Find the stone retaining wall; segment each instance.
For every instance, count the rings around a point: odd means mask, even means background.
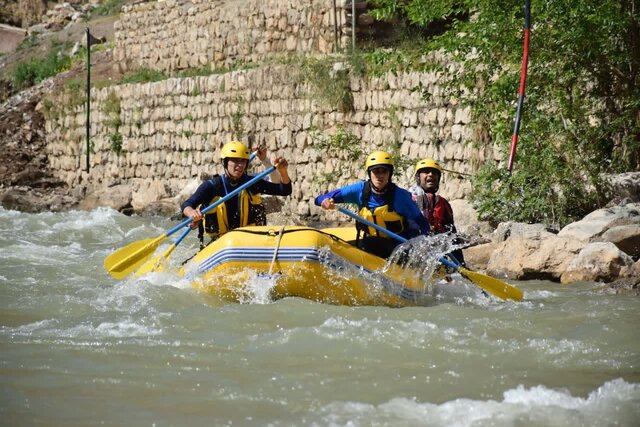
[[[125,70],[141,66],[158,70],[169,71],[191,68],[209,67],[213,68],[230,67],[238,62],[258,62],[277,54],[308,53],[326,54],[336,51],[335,17],[332,0],[312,0],[308,1],[288,0],[169,0],[136,4],[124,7],[120,20],[116,25],[114,59]],[[339,22],[345,21],[339,8]]]
[[[472,160],[482,159],[483,153],[475,151],[468,142],[473,132],[469,109],[460,107],[454,100],[442,98],[435,73],[406,73],[350,82],[353,95],[353,112],[339,113],[310,98],[310,85],[291,83],[297,68],[291,64],[265,67],[203,77],[175,78],[155,83],[122,85],[92,91],[91,129],[93,148],[90,173],[85,172],[84,106],[77,107],[73,113],[50,115],[47,124],[48,152],[51,168],[58,177],[73,186],[87,186],[98,191],[120,184],[132,184],[134,209],[141,209],[146,202],[174,196],[189,182],[207,174],[222,172],[219,159],[220,148],[227,141],[238,138],[268,145],[271,156],[284,155],[291,161],[290,173],[294,183],[294,193],[286,202],[286,210],[303,215],[320,213],[310,203],[319,192],[366,177],[363,167],[366,154],[377,149],[393,150],[407,161],[430,156],[440,161],[447,170],[472,174]],[[347,160],[347,153],[337,148],[326,149],[327,136],[336,134],[341,125],[343,132],[361,140],[361,156],[355,161]],[[467,178],[448,172],[444,176],[441,194],[451,199],[463,198],[471,188]],[[407,163],[400,184],[409,186],[413,173],[412,164]],[[113,151],[111,137],[117,133],[122,136],[122,151],[118,154]],[[428,102],[414,89],[420,85],[431,94]],[[120,104],[115,123],[113,108],[114,99]],[[64,105],[69,99],[59,99],[55,104]]]

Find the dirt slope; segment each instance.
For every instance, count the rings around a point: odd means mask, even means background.
[[[113,40],[113,24],[117,20],[117,16],[99,18],[91,21],[74,23],[59,31],[42,35],[34,47],[14,51],[0,58],[0,203],[4,208],[33,212],[48,210],[64,210],[74,207],[84,195],[82,189],[72,189],[54,178],[48,169],[49,160],[44,152],[45,142],[44,117],[37,107],[39,102],[49,94],[61,90],[68,79],[84,78],[86,65],[82,62],[78,63],[69,70],[26,90],[16,93],[11,84],[11,74],[16,64],[36,56],[43,55],[52,41],[78,43],[84,46],[85,28],[89,27],[92,34],[96,37],[104,37],[108,43]],[[120,76],[111,64],[111,52],[107,50],[92,54],[92,81],[107,79],[117,80]]]

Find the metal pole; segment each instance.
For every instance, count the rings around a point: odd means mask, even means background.
[[[334,37],[335,47],[334,51],[337,51],[339,48],[337,24],[337,9],[336,0],[333,0],[333,8],[334,18],[333,22],[334,26]]]
[[[510,151],[508,163],[508,170],[511,174],[515,157],[520,125],[523,104],[525,93],[526,80],[528,64],[528,53],[530,34],[530,0],[525,0],[525,13],[524,36],[523,57],[518,101]]]
[[[86,85],[86,152],[86,172],[89,173],[90,169],[90,111],[91,107],[90,102],[90,32],[88,26],[86,29],[86,60],[87,64]]]
[[[356,31],[356,22],[355,13],[356,9],[355,4],[355,0],[351,0],[352,10],[352,51],[355,51],[356,37],[355,33]]]

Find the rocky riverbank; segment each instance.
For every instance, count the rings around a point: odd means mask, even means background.
[[[486,242],[464,249],[466,259],[470,267],[486,271],[493,276],[519,280],[543,279],[568,284],[583,281],[609,283],[618,291],[629,290],[640,295],[640,179],[640,173],[629,173],[618,176],[621,187],[617,193],[631,195],[605,208],[594,211],[579,221],[567,225],[558,232],[545,228],[543,224],[502,223],[493,231],[484,226]],[[482,228],[482,224],[472,221],[461,224],[460,229],[465,230]],[[473,213],[469,214],[464,202],[454,203],[454,210],[457,206],[473,219]]]

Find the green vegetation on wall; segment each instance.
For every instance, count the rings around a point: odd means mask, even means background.
[[[66,81],[60,92],[50,94],[42,99],[43,113],[47,120],[54,120],[59,118],[70,112],[72,112],[85,103],[86,99],[84,86],[84,82],[79,79],[71,79]]]
[[[245,115],[245,105],[246,101],[241,97],[237,97],[235,100],[235,108],[231,116],[231,125],[233,138],[237,140],[242,140],[245,136],[245,130],[243,122],[243,118]]]
[[[342,125],[338,125],[335,132],[331,134],[314,129],[312,136],[315,142],[313,147],[320,152],[329,152],[341,160],[333,171],[320,174],[314,177],[314,183],[321,185],[335,185],[335,183],[340,176],[352,176],[354,165],[358,164],[364,157],[361,138],[351,132]]]
[[[332,58],[321,59],[315,58],[304,58],[300,65],[300,72],[297,79],[299,83],[308,83],[311,88],[313,98],[328,107],[335,108],[339,111],[346,112],[353,110],[353,96],[350,87],[349,77],[350,73],[347,63],[337,62]]]
[[[328,173],[323,173],[315,177],[314,180],[317,184],[323,185],[325,184],[334,185],[339,177],[352,176],[360,168],[364,169],[366,156],[373,150],[368,143],[364,143],[361,138],[349,130],[345,125],[338,124],[334,133],[330,134],[316,130],[311,134],[315,142],[313,147],[320,152],[329,152],[340,159],[339,163],[333,171]],[[401,143],[398,138],[389,142],[379,149],[390,153],[394,163],[394,177],[401,179],[405,171],[414,161],[400,154]],[[393,107],[388,114],[395,114],[395,110]],[[393,120],[398,120],[394,116]]]
[[[118,131],[122,123],[120,118],[121,108],[121,102],[115,91],[110,91],[101,106],[101,110],[105,114],[104,125],[110,129],[109,137],[110,149],[118,155],[122,152],[123,139],[122,134]]]
[[[119,83],[121,84],[136,83],[144,83],[160,81],[165,80],[170,77],[161,71],[151,69],[143,67],[126,74],[127,75],[123,76]]]

